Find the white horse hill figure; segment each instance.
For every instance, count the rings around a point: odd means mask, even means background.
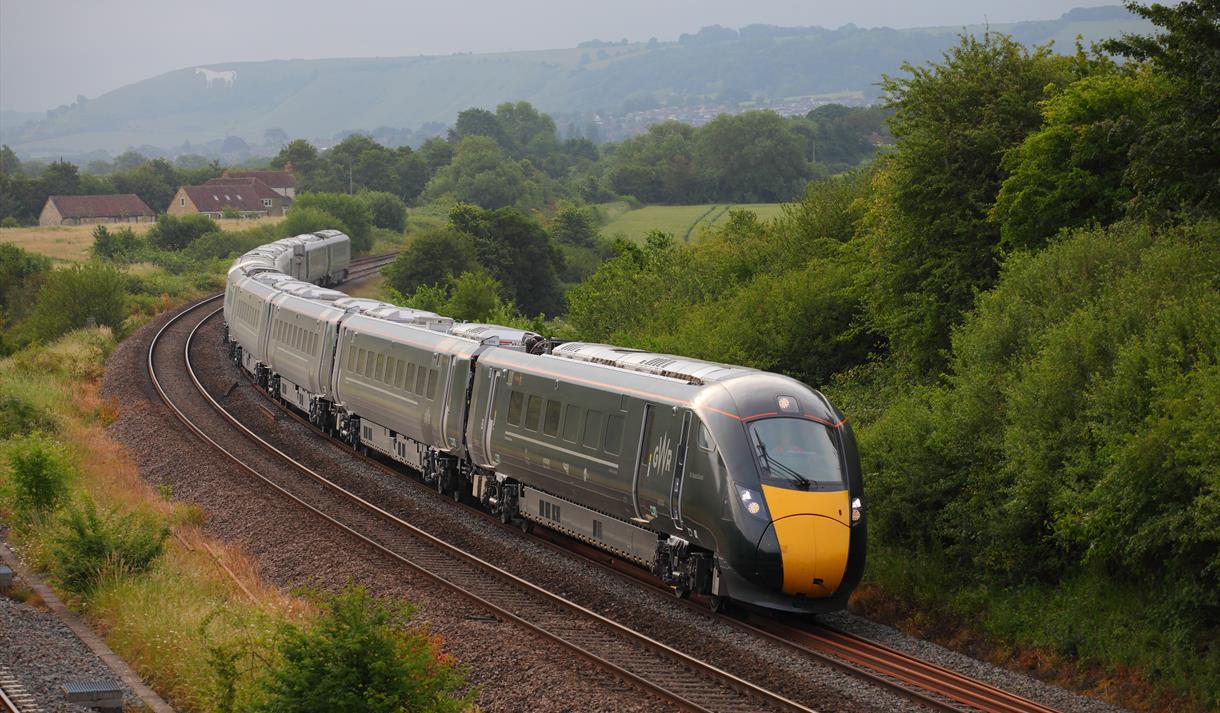
[[[195,75],[202,74],[205,78],[208,89],[216,82],[223,82],[224,86],[233,87],[237,74],[237,70],[218,71],[214,71],[204,68],[195,68]]]

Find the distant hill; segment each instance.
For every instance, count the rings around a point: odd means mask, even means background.
[[[101,150],[117,153],[131,147],[152,145],[173,152],[197,151],[230,135],[261,145],[267,129],[281,129],[291,137],[328,138],[346,131],[386,127],[413,129],[429,123],[449,124],[460,110],[474,106],[491,108],[502,101],[525,100],[565,121],[581,122],[597,112],[612,113],[721,97],[774,99],[846,92],[865,100],[875,98],[880,75],[897,73],[903,61],[918,63],[939,57],[963,28],[946,27],[905,29],[843,27],[835,29],[754,25],[735,30],[716,26],[683,36],[676,42],[623,43],[587,42],[576,48],[492,54],[363,59],[288,60],[210,65],[208,71],[236,73],[230,82],[215,75],[211,82],[195,68],[178,69],[48,113],[42,120],[20,125],[4,120],[0,139],[24,157],[75,155]],[[1030,45],[1054,40],[1059,51],[1070,51],[1078,34],[1088,43],[1124,32],[1147,32],[1152,27],[1118,7],[1076,9],[1055,20],[990,26]],[[988,28],[971,26],[964,29],[978,33]]]

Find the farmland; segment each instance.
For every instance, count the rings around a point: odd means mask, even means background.
[[[599,205],[599,210],[606,220],[601,229],[602,234],[609,238],[619,236],[632,241],[640,242],[649,231],[657,230],[671,234],[680,241],[687,242],[698,234],[700,230],[723,223],[728,218],[730,209],[753,211],[762,221],[781,217],[783,208],[782,203],[756,204],[699,204],[693,205],[649,206],[632,210],[626,203],[618,202]]]
[[[94,224],[72,226],[43,226],[0,228],[0,243],[10,243],[27,251],[47,256],[58,262],[73,263],[88,260],[93,242]],[[279,216],[248,220],[221,220],[221,227],[226,230],[239,230],[282,220]],[[143,235],[154,223],[126,223],[107,226],[111,228],[129,227],[138,235]]]

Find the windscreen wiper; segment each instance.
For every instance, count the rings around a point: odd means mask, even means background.
[[[769,471],[774,472],[778,471],[779,473],[788,477],[798,483],[802,488],[807,490],[810,484],[809,480],[793,469],[779,461],[771,459],[768,454],[765,446],[760,436],[755,431],[754,436],[763,462]]]

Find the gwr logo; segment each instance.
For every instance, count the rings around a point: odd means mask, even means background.
[[[658,441],[649,454],[648,466],[646,472],[646,477],[652,477],[654,468],[658,474],[663,474],[671,470],[674,455],[672,445],[672,440],[668,433],[663,432]]]

